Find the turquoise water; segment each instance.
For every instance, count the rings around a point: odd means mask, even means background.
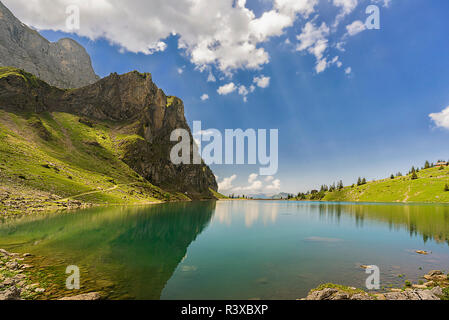
[[[449,205],[427,205],[324,203],[274,201],[220,201],[156,205],[145,207],[99,208],[64,214],[54,214],[17,220],[0,224],[0,247],[19,252],[30,252],[47,258],[46,263],[57,266],[51,270],[63,279],[66,265],[78,265],[81,270],[81,282],[83,289],[102,290],[112,299],[297,299],[305,296],[309,290],[323,283],[330,282],[363,288],[367,275],[360,265],[376,265],[381,268],[381,286],[400,285],[407,279],[416,281],[430,269],[449,270]],[[417,249],[431,252],[428,256],[416,254]]]

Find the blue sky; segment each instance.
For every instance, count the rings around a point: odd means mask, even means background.
[[[155,83],[169,95],[175,95],[184,99],[187,121],[201,120],[204,128],[230,129],[241,128],[279,129],[279,171],[274,178],[281,184],[278,191],[295,192],[304,191],[342,179],[346,185],[354,183],[360,175],[370,179],[384,178],[399,171],[406,172],[413,165],[421,165],[427,160],[449,159],[448,144],[448,115],[441,114],[437,116],[439,126],[429,118],[429,114],[442,112],[449,104],[449,37],[449,2],[445,0],[391,0],[386,7],[382,1],[348,0],[356,4],[341,20],[337,28],[333,28],[336,16],[345,9],[329,0],[321,0],[307,17],[299,15],[290,26],[256,44],[267,53],[269,61],[260,64],[258,69],[251,69],[247,63],[229,70],[213,63],[199,64],[186,49],[178,48],[178,41],[193,36],[180,33],[159,39],[165,43],[165,50],[149,54],[128,52],[122,40],[93,36],[86,32],[77,32],[83,36],[61,32],[54,22],[34,21],[29,12],[15,12],[12,3],[3,1],[25,22],[33,26],[55,30],[40,30],[51,42],[68,35],[83,44],[91,56],[95,70],[102,77],[114,72],[123,73],[133,70],[152,73]],[[254,177],[248,180],[249,175],[258,172],[259,166],[213,165],[212,168],[225,192],[246,188],[246,193],[265,192],[265,179]],[[300,41],[297,37],[304,33],[304,26],[309,22],[317,28],[325,23],[329,30],[323,38],[327,41],[324,53],[312,54],[308,50],[296,51]],[[366,30],[351,36],[344,36],[354,21],[366,21],[366,6],[374,3],[380,7],[381,30]],[[266,0],[246,1],[245,7],[253,12],[256,19],[273,8],[273,2]],[[247,103],[237,91],[224,95],[217,94],[218,88],[232,82],[237,86],[242,85],[248,90],[254,85],[254,92],[247,94]],[[252,79],[263,76],[271,78],[266,88],[258,87]],[[317,62],[326,58],[325,70],[317,73]],[[263,186],[255,190],[250,187],[255,180],[260,180]],[[345,52],[335,47],[343,38]],[[209,72],[215,76],[216,82],[208,82]],[[204,93],[210,97],[205,102],[200,99]],[[330,61],[337,56],[342,65]],[[311,47],[318,49],[316,41]],[[235,175],[235,179],[222,180]],[[229,57],[220,56],[223,61]]]

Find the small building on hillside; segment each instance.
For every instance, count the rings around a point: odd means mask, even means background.
[[[449,164],[448,162],[442,161],[438,161],[435,166],[438,167],[448,166]]]

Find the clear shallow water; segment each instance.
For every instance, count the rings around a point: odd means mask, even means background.
[[[72,213],[27,218],[0,224],[0,247],[17,252],[27,252],[46,257],[41,271],[50,273],[62,289],[65,279],[65,266],[78,265],[81,270],[81,284],[83,288],[106,291],[111,299],[294,299],[304,297],[310,289],[326,281],[363,288],[367,276],[360,264],[380,266],[382,286],[401,285],[407,279],[416,281],[430,269],[449,270],[449,205],[429,205],[322,203],[271,201],[221,201],[216,202],[182,203],[126,208],[99,208]],[[416,250],[432,251],[428,256],[416,254]]]

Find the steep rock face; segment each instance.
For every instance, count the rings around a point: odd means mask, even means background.
[[[214,176],[210,168],[203,164],[199,165],[174,165],[170,159],[170,152],[175,143],[170,141],[170,135],[174,129],[186,129],[193,140],[184,115],[184,106],[182,101],[175,97],[168,97],[153,83],[151,75],[132,72],[124,75],[112,74],[94,84],[76,90],[63,90],[50,86],[29,74],[16,69],[4,70],[2,76],[0,71],[0,107],[10,111],[47,112],[65,112],[75,114],[86,118],[92,121],[105,121],[113,126],[118,135],[122,133],[128,136],[133,135],[135,139],[121,141],[120,146],[124,155],[122,160],[135,171],[155,185],[169,191],[181,192],[192,198],[213,198],[209,188],[217,192],[218,187]]]
[[[10,66],[20,68],[35,75],[41,79],[56,87],[65,88],[77,88],[94,83],[99,79],[92,67],[90,58],[85,49],[75,41],[70,39],[62,39],[55,43],[51,43],[36,32],[23,24],[0,2],[0,66]]]

